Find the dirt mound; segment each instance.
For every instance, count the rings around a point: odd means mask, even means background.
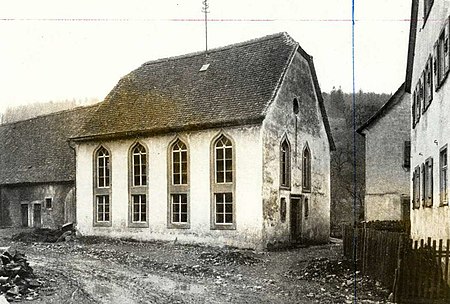
[[[257,258],[256,258],[249,253],[236,250],[219,250],[221,251],[207,252],[202,252],[199,256],[199,260],[209,264],[218,265],[231,265],[229,264],[238,265],[252,265],[261,261]]]
[[[61,229],[38,228],[30,231],[21,232],[17,234],[15,234],[10,238],[14,241],[19,241],[27,243],[42,242],[53,243],[70,239],[73,235],[73,231],[69,230],[65,231]]]

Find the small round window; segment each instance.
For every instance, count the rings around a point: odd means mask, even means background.
[[[299,104],[297,98],[294,98],[293,103],[293,110],[294,114],[298,114],[299,110]]]

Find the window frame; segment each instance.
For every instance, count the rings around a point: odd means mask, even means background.
[[[285,136],[281,139],[280,146],[280,188],[289,190],[291,187],[291,148],[290,143],[287,137]],[[283,151],[283,148],[284,144],[287,148],[287,150]],[[284,154],[283,153],[285,152],[285,159],[283,158]]]
[[[448,153],[447,144],[440,149],[439,158],[439,187],[440,206],[448,206],[449,202],[448,191]],[[445,163],[444,165],[444,161],[445,159]],[[442,156],[445,155],[445,157]]]
[[[53,197],[45,197],[44,199],[45,205],[45,209],[50,210],[54,209],[53,208]],[[50,202],[50,207],[48,203],[48,202]]]
[[[302,192],[305,193],[311,193],[312,189],[312,155],[311,150],[309,147],[308,143],[306,142],[304,149],[303,147],[302,156]],[[309,152],[308,153],[307,163],[305,160],[305,152]],[[304,168],[307,167],[306,169]]]
[[[94,179],[92,185],[93,183],[93,227],[111,227],[112,223],[112,171],[113,167],[112,162],[112,154],[110,149],[105,145],[101,144],[94,150],[93,159],[93,175]],[[98,172],[99,160],[98,162],[99,153],[102,149],[108,152],[108,163],[109,167],[108,174],[109,181],[108,186],[99,186],[99,176]],[[108,196],[109,216],[109,221],[98,221],[98,197],[103,196]]]
[[[167,227],[170,229],[190,229],[190,161],[190,148],[188,142],[186,138],[180,136],[176,136],[169,144],[167,150],[167,211]],[[175,145],[180,142],[186,147],[186,157],[187,163],[186,167],[187,173],[186,180],[187,184],[175,184],[173,177],[173,163],[174,157],[173,153]],[[186,195],[187,199],[187,222],[173,222],[173,202],[172,200],[174,195]],[[181,175],[181,181],[182,179],[182,173]]]
[[[135,141],[130,145],[128,153],[128,227],[133,228],[145,228],[149,227],[149,217],[150,203],[148,190],[149,188],[149,150],[146,144],[141,141]],[[135,184],[135,165],[134,160],[135,152],[134,154],[135,149],[139,146],[143,148],[145,152],[145,185],[141,182],[140,186]],[[145,221],[134,221],[134,196],[145,196]],[[139,170],[142,171],[142,168]]]
[[[403,146],[404,150],[403,157],[403,168],[407,169],[409,172],[411,165],[411,142],[409,139],[408,141],[404,141],[404,145]]]
[[[211,187],[210,191],[211,195],[210,202],[210,212],[211,210],[210,219],[210,230],[236,230],[236,208],[237,204],[235,186],[236,188],[236,145],[232,137],[224,132],[220,132],[219,134],[212,139],[210,149],[210,175]],[[219,141],[222,137],[227,138],[231,144],[232,164],[231,168],[233,173],[232,174],[232,182],[217,182],[216,175],[216,146]],[[216,194],[222,194],[224,193],[231,193],[233,201],[232,202],[232,223],[216,223]]]

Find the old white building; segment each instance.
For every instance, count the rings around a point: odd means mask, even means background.
[[[410,112],[410,94],[406,93],[403,83],[392,97],[365,123],[357,131],[364,135],[366,152],[365,175],[366,188],[365,193],[364,207],[365,221],[388,220],[402,220],[409,223],[410,215],[410,130],[411,123]]]
[[[144,240],[157,239],[259,248],[303,241],[314,242],[325,242],[329,240],[330,194],[330,149],[334,147],[312,59],[302,48],[285,33],[281,33],[246,42],[211,50],[206,54],[202,52],[148,62],[122,78],[101,104],[78,136],[72,139],[76,148],[77,228],[82,234],[133,238]]]
[[[444,1],[422,0],[413,2],[411,29],[408,60],[407,91],[411,92],[412,120],[411,141],[412,145],[411,156],[411,177],[412,183],[411,192],[412,200],[411,223],[411,232],[414,239],[430,237],[434,239],[445,239],[450,238],[450,213],[448,203],[448,146],[450,139],[450,82],[448,75],[450,68],[449,34],[450,22],[450,1]]]

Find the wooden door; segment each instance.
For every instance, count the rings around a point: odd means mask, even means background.
[[[37,228],[41,227],[41,205],[39,204],[34,204],[33,213],[33,227]]]
[[[291,238],[291,242],[296,243],[300,242],[301,241],[302,231],[302,217],[303,219],[302,212],[302,202],[300,198],[291,198],[290,219]]]
[[[28,204],[21,204],[21,221],[22,227],[28,227],[28,211],[29,213],[28,207],[29,209]]]

